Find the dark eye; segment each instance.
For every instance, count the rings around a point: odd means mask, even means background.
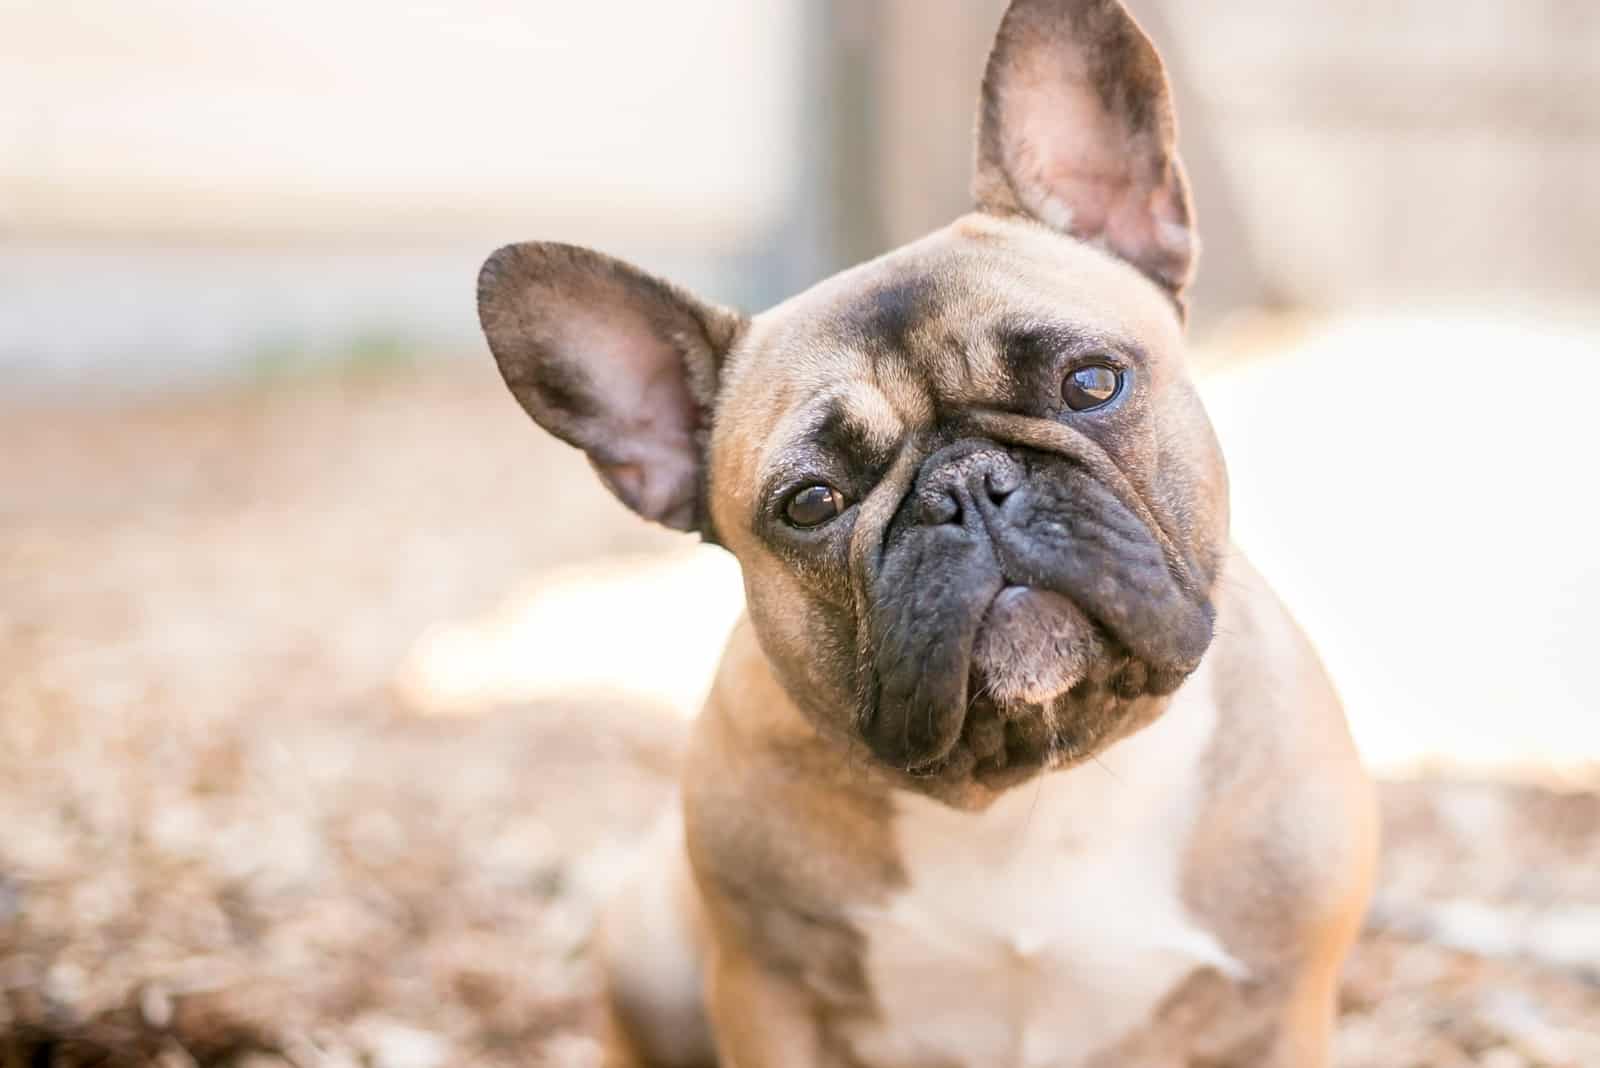
[[[1107,364],[1091,364],[1076,369],[1067,376],[1062,389],[1063,400],[1070,409],[1081,412],[1104,406],[1116,397],[1122,388],[1123,376],[1121,372]]]
[[[838,491],[827,485],[816,484],[804,487],[790,497],[785,507],[786,518],[793,525],[800,528],[810,528],[819,526],[838,516],[844,510],[844,498]]]

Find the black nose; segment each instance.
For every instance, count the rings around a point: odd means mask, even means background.
[[[916,517],[919,524],[925,526],[962,523],[977,513],[975,507],[980,497],[997,505],[1001,504],[1022,486],[1023,472],[1021,464],[1003,450],[989,443],[968,441],[956,443],[937,452],[924,463],[916,489]]]

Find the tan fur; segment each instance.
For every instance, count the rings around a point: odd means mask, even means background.
[[[1356,934],[1370,888],[1376,851],[1375,807],[1330,691],[1306,645],[1240,557],[1233,557],[1228,629],[1217,647],[1218,751],[1208,757],[1211,802],[1197,820],[1183,874],[1192,909],[1245,965],[1252,981],[1240,984],[1204,971],[1153,1019],[1150,1029],[1093,1061],[1097,1066],[1185,1065],[1193,1049],[1208,1049],[1212,1065],[1313,1068],[1325,1062],[1338,967]],[[901,883],[886,798],[893,787],[877,769],[849,759],[816,732],[773,682],[747,625],[740,626],[697,734],[684,777],[691,853],[710,921],[701,950],[712,963],[706,993],[731,1065],[847,1065],[853,1062],[838,1037],[845,1027],[874,1011],[860,972],[861,935],[846,919],[855,904],[884,901]],[[1265,665],[1256,656],[1264,641],[1285,643]]]
[[[885,901],[901,884],[889,797],[906,783],[845,736],[807,718],[780,685],[748,622],[736,632],[683,773],[689,850],[708,917],[709,998],[721,1041],[753,1052],[731,1064],[848,1064],[839,1035],[874,1008],[859,960],[866,935],[849,921],[858,904]],[[1179,1000],[1164,1013],[1190,1022],[1164,1039],[1190,1046],[1208,1029],[1222,1051],[1276,1048],[1271,1060],[1238,1064],[1315,1065],[1326,1046],[1334,978],[1366,904],[1376,845],[1372,798],[1324,673],[1297,629],[1242,557],[1232,554],[1219,580],[1219,635],[1209,654],[1220,726],[1211,752],[1202,754],[1209,802],[1197,818],[1184,867],[1185,895],[1192,910],[1249,969],[1255,987],[1207,978],[1196,990],[1233,1010],[1197,1029]],[[975,216],[756,319],[736,360],[715,437],[712,501],[718,529],[744,566],[753,612],[767,612],[780,622],[805,598],[800,578],[746,533],[753,500],[743,494],[778,440],[786,403],[846,384],[863,417],[888,436],[914,431],[929,410],[923,389],[906,380],[868,385],[865,360],[842,373],[850,352],[833,302],[915,266],[936,276],[991,278],[1002,296],[974,292],[970,302],[1060,308],[1087,320],[1116,323],[1164,354],[1174,375],[1182,374],[1181,340],[1170,308],[1146,279],[1093,249],[1058,241],[1030,222]],[[1222,472],[1202,471],[1208,508],[1223,505]],[[983,808],[993,795],[970,785],[953,803]],[[957,303],[945,325],[954,331],[978,313]],[[1203,418],[1183,400],[1170,415],[1179,422]],[[1225,523],[1225,511],[1188,517],[1196,525]],[[1146,1063],[1108,1050],[1105,1065]],[[1158,1021],[1144,1042],[1162,1040]],[[805,642],[801,632],[774,639]],[[786,357],[797,348],[816,359]]]
[[[681,808],[603,924],[611,1068],[1069,1068],[1326,1068],[1336,977],[1370,895],[1378,839],[1375,805],[1328,678],[1296,625],[1229,541],[1226,468],[1186,366],[1181,307],[1196,248],[1160,58],[1117,0],[1012,0],[985,78],[973,215],[746,320],[595,252],[550,245],[511,246],[492,257],[480,280],[480,316],[506,381],[535,421],[586,451],[607,485],[641,515],[714,538],[740,560],[749,610],[732,637],[683,769]],[[1116,369],[1115,402],[1073,406],[1062,385],[1087,366]],[[805,485],[828,488],[838,524],[784,523],[786,503]]]

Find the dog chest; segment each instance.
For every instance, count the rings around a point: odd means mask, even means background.
[[[1210,966],[1235,975],[1242,971],[1213,936],[1195,923],[1182,902],[1180,865],[1198,787],[1198,765],[1214,717],[1203,702],[1179,702],[1156,724],[1083,767],[1050,775],[1012,791],[983,813],[962,813],[911,795],[898,798],[895,832],[907,881],[889,900],[857,918],[866,940],[865,969],[878,1014],[848,1035],[855,1056],[876,1068],[935,1063],[1033,1068],[1071,1068],[1137,1029],[1168,993],[1198,968]]]

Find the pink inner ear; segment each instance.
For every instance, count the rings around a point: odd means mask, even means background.
[[[573,439],[588,451],[602,477],[622,501],[647,518],[675,526],[692,526],[697,493],[699,459],[696,435],[701,417],[688,388],[684,355],[641,314],[620,301],[597,302],[564,322],[557,350],[574,358],[586,379],[585,406],[568,414]]]
[[[504,380],[527,412],[555,436],[582,449],[607,485],[627,504],[646,517],[689,531],[699,522],[703,432],[714,399],[719,358],[734,342],[744,322],[736,314],[703,302],[634,267],[591,250],[558,243],[534,242],[504,246],[489,257],[479,275],[479,316]]]
[[[1042,78],[1031,78],[1008,94],[1008,106],[1019,117],[1006,155],[1014,186],[1040,220],[1055,228],[1090,241],[1101,236],[1127,200],[1134,182],[1125,138],[1093,99],[1093,90],[1076,80],[1057,86]]]
[[[645,518],[679,529],[690,529],[695,522],[697,474],[694,465],[684,465],[676,455],[662,454],[654,456],[644,455],[636,463],[595,464],[595,469],[610,490],[625,504]]]
[[[986,92],[976,188],[983,206],[1002,211],[1020,209],[1057,230],[1104,247],[1177,292],[1188,280],[1194,256],[1182,170],[1177,161],[1164,73],[1151,45],[1116,3],[1103,3],[1098,17],[1075,25],[1053,4],[1042,1],[1025,10],[1016,0],[993,55]]]
[[[1186,216],[1165,151],[1149,133],[1129,133],[1116,118],[1102,108],[1093,88],[1069,71],[1066,85],[1053,89],[1035,79],[1011,92],[1009,103],[1020,117],[1008,155],[1013,184],[1026,209],[1051,227],[1100,245],[1175,286],[1184,282],[1193,247]]]

